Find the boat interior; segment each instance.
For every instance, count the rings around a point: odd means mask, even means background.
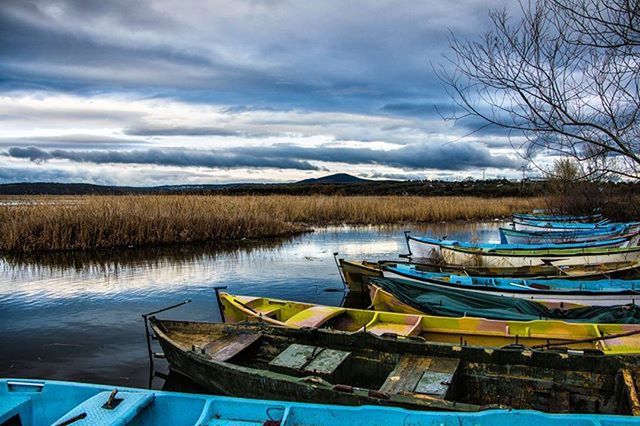
[[[560,415],[547,415],[530,411],[522,412],[488,411],[480,413],[470,413],[414,412],[386,407],[338,407],[231,398],[190,395],[181,395],[156,391],[122,390],[115,395],[115,400],[120,402],[112,408],[103,408],[110,398],[113,388],[99,385],[83,385],[44,381],[8,379],[0,381],[0,426],[17,425],[27,426],[46,425],[82,425],[111,424],[115,425],[230,426],[324,426],[335,423],[337,419],[352,426],[368,426],[382,422],[396,424],[457,426],[512,425],[539,423],[562,426],[567,424],[568,419]],[[634,418],[618,416],[599,419],[584,415],[572,415],[571,424],[578,426],[589,426],[606,425],[611,426],[632,424]]]
[[[154,323],[172,344],[185,351],[191,351],[210,360],[228,363],[247,368],[268,379],[271,373],[274,380],[282,380],[280,375],[284,374],[293,378],[303,378],[317,385],[331,386],[334,390],[352,392],[355,388],[386,399],[393,395],[417,399],[428,398],[486,407],[510,407],[516,409],[533,409],[548,412],[557,412],[627,414],[636,405],[635,370],[631,368],[612,371],[590,368],[576,369],[574,363],[561,361],[552,366],[547,363],[528,365],[490,363],[483,359],[465,359],[451,351],[446,354],[416,350],[406,351],[393,343],[384,348],[367,346],[353,334],[349,339],[337,338],[335,333],[312,333],[300,331],[271,331],[274,327],[164,321]]]
[[[248,320],[260,321],[273,325],[295,328],[320,328],[353,333],[366,332],[379,336],[392,335],[417,337],[432,342],[489,347],[502,347],[512,344],[518,344],[531,347],[562,343],[570,348],[578,350],[594,350],[606,353],[638,353],[640,346],[640,334],[611,338],[604,340],[595,340],[601,337],[637,330],[639,326],[623,324],[603,324],[569,323],[561,321],[536,321],[526,322],[491,320],[469,317],[452,318],[333,307],[247,296],[238,296],[220,293],[226,320],[230,322],[236,322]]]

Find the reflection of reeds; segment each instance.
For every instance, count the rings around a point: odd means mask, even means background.
[[[93,196],[77,197],[78,202],[54,203],[51,197],[33,198],[34,204],[0,205],[0,250],[26,252],[53,250],[85,249],[203,241],[218,241],[291,235],[303,231],[305,227],[335,224],[381,224],[438,222],[442,221],[486,219],[508,215],[514,211],[528,211],[542,203],[537,199],[511,198],[485,199],[473,197],[392,197],[288,196],[219,196],[147,195],[143,196]]]

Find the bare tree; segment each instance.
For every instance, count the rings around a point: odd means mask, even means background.
[[[452,55],[448,57],[451,66],[442,66],[439,73],[460,112],[453,115],[455,119],[473,116],[483,118],[487,123],[511,129],[512,143],[523,156],[534,163],[536,156],[542,152],[553,156],[574,158],[580,163],[583,177],[596,179],[613,174],[640,179],[640,87],[639,83],[640,53],[640,0],[540,0],[534,3],[521,3],[522,17],[511,18],[505,11],[491,11],[493,29],[476,40],[461,40],[451,36]]]

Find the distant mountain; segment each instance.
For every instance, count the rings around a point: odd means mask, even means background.
[[[359,183],[374,182],[371,180],[365,179],[354,176],[349,174],[343,173],[339,173],[326,176],[319,178],[313,178],[302,180],[295,183],[298,184],[340,184]]]

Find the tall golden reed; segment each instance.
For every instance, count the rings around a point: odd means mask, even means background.
[[[543,204],[540,199],[512,198],[487,199],[472,197],[404,197],[394,196],[372,197],[316,196],[204,196],[181,195],[141,195],[137,196],[88,196],[60,199],[53,197],[36,197],[22,198],[20,204],[4,204],[0,206],[0,250],[22,252],[102,248],[154,244],[231,240],[291,235],[303,231],[309,227],[336,224],[392,224],[485,219],[509,215],[515,211],[528,211]]]

